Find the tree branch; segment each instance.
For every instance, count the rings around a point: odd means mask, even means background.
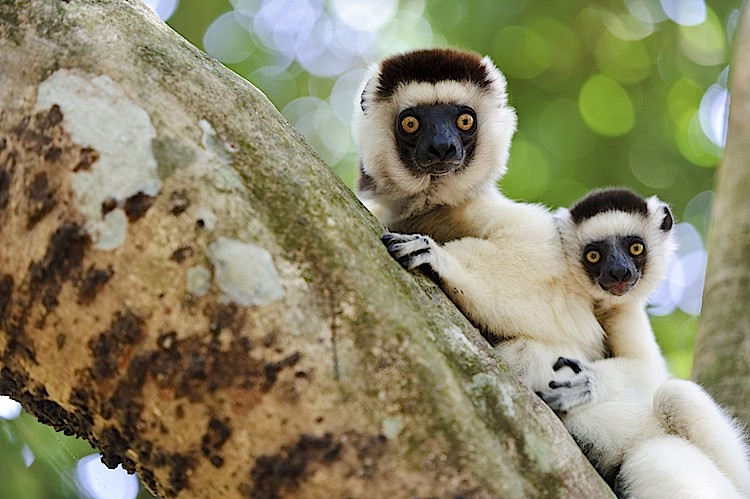
[[[728,134],[724,158],[717,173],[716,194],[708,246],[709,254],[703,305],[696,341],[693,377],[702,383],[720,403],[729,409],[746,424],[750,424],[750,406],[747,402],[750,398],[750,366],[747,361],[750,356],[750,226],[750,198],[747,193],[750,186],[750,169],[746,166],[750,152],[750,40],[750,12],[746,3],[737,31],[730,85],[731,97]]]
[[[182,40],[136,0],[8,1],[0,4],[0,288],[0,392],[11,395],[46,424],[88,440],[102,452],[107,465],[123,464],[159,495],[189,497],[455,496],[490,497],[567,496],[602,497],[610,494],[553,414],[507,372],[481,337],[427,279],[411,276],[392,261],[379,242],[381,228],[258,90]]]

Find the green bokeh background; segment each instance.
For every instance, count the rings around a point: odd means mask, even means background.
[[[725,86],[734,29],[738,20],[739,0],[707,1],[705,21],[695,26],[682,26],[662,16],[654,23],[641,22],[631,13],[645,11],[661,12],[660,1],[484,0],[458,2],[454,0],[397,1],[399,11],[380,30],[389,36],[352,64],[353,71],[393,51],[448,44],[490,55],[507,76],[511,103],[519,113],[519,127],[512,146],[509,172],[500,187],[511,198],[557,206],[569,204],[590,189],[607,185],[627,185],[644,194],[655,194],[670,203],[678,220],[691,222],[706,241],[708,213],[705,192],[712,189],[715,168],[720,160],[721,148],[709,140],[700,128],[698,113],[702,98],[711,85]],[[0,420],[0,498],[50,498],[79,496],[70,477],[76,459],[93,452],[85,442],[58,434],[24,414],[16,420]],[[316,102],[330,103],[337,78],[312,75],[294,61],[279,75],[267,70],[279,57],[251,31],[235,30],[223,35],[248,56],[228,66],[263,90],[293,124]],[[675,375],[689,376],[697,317],[678,311],[652,319],[656,334]],[[183,0],[167,23],[197,47],[204,49],[204,34],[214,20],[233,9],[232,3],[219,0]],[[336,122],[332,126],[347,150],[330,161],[333,169],[352,187],[356,173],[357,158],[346,123]],[[25,445],[36,457],[27,469],[21,455]],[[322,1],[325,13],[333,12],[335,0]],[[301,105],[296,99],[307,96],[318,98]],[[420,19],[418,24],[402,22],[407,17]],[[311,143],[318,148],[317,137],[310,136]]]

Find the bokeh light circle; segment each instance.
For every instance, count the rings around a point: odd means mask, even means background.
[[[579,109],[584,122],[591,130],[600,135],[608,137],[613,137],[623,135],[632,129],[635,119],[633,105],[627,92],[619,83],[608,77],[600,74],[596,74],[589,78],[582,87],[579,94]]]

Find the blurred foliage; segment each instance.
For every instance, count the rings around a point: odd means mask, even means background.
[[[720,148],[705,138],[696,120],[703,95],[712,84],[724,84],[729,57],[729,40],[738,15],[739,0],[714,1],[705,7],[705,21],[696,26],[682,26],[666,18],[657,1],[514,1],[479,0],[467,3],[453,0],[402,1],[399,13],[389,20],[394,24],[403,11],[420,12],[433,29],[427,45],[454,45],[490,55],[508,77],[510,97],[519,114],[519,127],[511,154],[510,171],[501,188],[512,198],[543,202],[552,206],[567,205],[595,186],[619,184],[631,186],[640,192],[659,195],[673,204],[678,215],[695,194],[711,189],[714,169],[720,157]],[[252,23],[244,34],[244,59],[226,64],[264,91],[280,110],[299,97],[311,95],[326,100],[338,76],[324,77],[310,73],[295,61],[270,75],[278,50],[252,32]],[[207,29],[217,17],[233,10],[232,4],[224,1],[183,0],[168,23],[201,49]],[[424,36],[415,43],[386,41],[364,54],[353,66],[362,67],[393,51],[425,46]],[[350,155],[331,164],[350,185],[356,170],[356,155]],[[239,8],[272,2],[236,0],[234,4]],[[642,22],[630,12],[645,12],[657,22]],[[409,37],[408,27],[398,34]],[[332,11],[333,0],[323,10]],[[275,2],[293,6],[294,1]]]
[[[714,169],[721,155],[724,101],[731,43],[740,5],[739,0],[613,0],[609,1],[555,0],[472,0],[232,0],[182,0],[167,23],[197,47],[205,49],[262,90],[351,187],[356,176],[357,157],[348,127],[358,83],[366,66],[389,53],[428,46],[453,45],[490,55],[508,78],[510,101],[519,113],[519,128],[512,147],[509,170],[500,187],[510,198],[566,206],[592,188],[608,185],[627,185],[644,194],[655,194],[672,204],[677,219],[691,223],[705,240],[711,203]],[[77,497],[71,477],[75,459],[92,452],[88,445],[35,423],[25,414],[13,421],[0,421],[0,467],[4,479],[0,497],[48,498]],[[690,371],[696,316],[679,311],[651,318],[656,334],[674,373],[686,377]],[[36,460],[27,468],[23,459],[24,447],[31,450]]]

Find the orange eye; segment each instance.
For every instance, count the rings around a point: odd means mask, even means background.
[[[601,256],[599,252],[600,251],[592,250],[587,252],[585,256],[587,261],[591,263],[596,263],[600,260]]]
[[[639,243],[632,243],[630,246],[629,250],[632,255],[637,256],[643,253],[644,249],[645,249],[643,244]]]
[[[473,126],[475,121],[473,115],[466,113],[462,113],[458,118],[456,123],[459,129],[466,131],[470,130]]]
[[[402,129],[407,133],[411,134],[417,131],[419,127],[419,122],[416,117],[412,116],[407,116],[402,119],[401,124]]]

